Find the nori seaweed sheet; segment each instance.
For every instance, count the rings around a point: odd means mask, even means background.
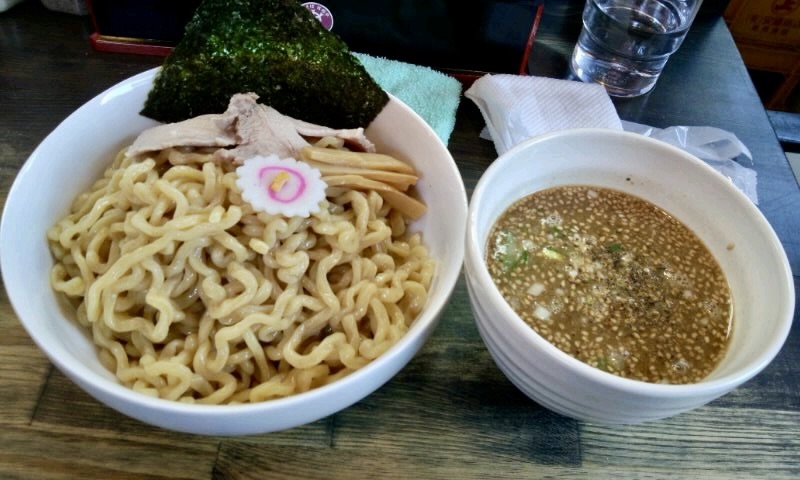
[[[141,114],[162,122],[175,122],[206,113],[220,113],[226,110],[230,98],[234,93],[254,92],[259,95],[259,102],[273,107],[285,115],[332,128],[366,127],[388,102],[388,96],[369,75],[357,59],[350,54],[348,47],[337,35],[325,29],[307,9],[294,0],[204,0],[186,27],[185,35],[165,61],[155,80]]]

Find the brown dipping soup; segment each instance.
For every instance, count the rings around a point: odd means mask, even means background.
[[[578,185],[551,188],[531,194],[517,201],[500,216],[489,236],[487,258],[489,272],[501,293],[517,314],[544,338],[563,351],[592,366],[623,377],[655,383],[685,384],[700,381],[712,371],[725,354],[732,322],[732,303],[728,284],[720,267],[700,239],[687,227],[659,207],[632,195],[611,189]]]

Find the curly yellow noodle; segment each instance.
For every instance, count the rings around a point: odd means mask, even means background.
[[[75,304],[78,323],[89,330],[102,364],[116,375],[120,382],[143,394],[176,401],[207,404],[256,402],[300,393],[333,382],[367,365],[401,338],[425,304],[436,267],[418,235],[407,235],[407,220],[384,202],[378,193],[334,188],[311,217],[286,217],[257,212],[241,199],[233,166],[212,161],[213,150],[177,148],[134,159],[119,154],[100,179],[75,199],[69,214],[48,231],[47,237],[55,262],[50,275],[51,286]],[[322,142],[341,149],[341,142],[326,140]]]

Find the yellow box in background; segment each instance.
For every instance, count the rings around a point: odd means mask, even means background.
[[[749,69],[777,73],[783,77],[781,82],[764,95],[765,108],[779,110],[790,110],[797,108],[791,104],[800,78],[800,0],[732,0],[725,11],[724,16],[745,63]]]

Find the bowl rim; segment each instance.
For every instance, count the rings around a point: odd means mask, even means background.
[[[572,128],[537,135],[518,144],[497,158],[481,176],[470,198],[465,255],[465,262],[471,265],[468,271],[479,284],[486,300],[500,310],[500,317],[506,319],[505,324],[512,329],[514,335],[544,351],[555,361],[564,367],[577,373],[583,379],[588,379],[610,389],[632,394],[640,394],[664,398],[682,398],[688,396],[712,395],[730,390],[752,378],[767,366],[779,352],[786,340],[792,326],[795,297],[793,277],[787,256],[774,230],[763,214],[750,199],[722,174],[694,155],[663,141],[632,132],[602,128]],[[782,309],[778,326],[771,340],[747,366],[720,377],[689,384],[661,384],[626,378],[597,369],[571,356],[549,342],[520,318],[500,293],[491,277],[479,252],[485,239],[478,238],[476,225],[479,205],[486,193],[486,184],[501,172],[505,164],[518,155],[542,143],[553,142],[568,142],[571,137],[600,136],[618,141],[636,143],[648,148],[662,149],[686,162],[693,164],[703,170],[715,187],[724,190],[736,203],[735,208],[744,209],[754,222],[771,240],[773,249],[781,265],[780,272],[774,272],[782,277],[783,293],[788,300]]]
[[[437,263],[434,281],[439,283],[442,294],[430,296],[424,309],[413,321],[405,335],[373,361],[346,376],[326,385],[289,396],[251,403],[231,404],[209,404],[187,403],[149,396],[123,385],[113,378],[106,377],[86,367],[62,344],[55,344],[55,351],[29,324],[26,308],[21,299],[23,287],[13,282],[7,267],[13,253],[9,247],[1,248],[11,242],[13,227],[6,221],[11,211],[20,208],[22,200],[17,192],[33,173],[34,167],[43,162],[42,151],[58,130],[85,111],[136,88],[140,88],[142,82],[150,84],[161,67],[154,67],[123,79],[100,92],[79,106],[53,128],[37,145],[18,171],[8,191],[0,220],[0,270],[10,304],[19,322],[42,353],[62,372],[83,390],[103,403],[119,410],[115,403],[105,400],[110,399],[143,408],[169,414],[232,417],[250,413],[264,414],[300,404],[312,404],[329,395],[345,398],[354,398],[352,394],[342,393],[362,382],[368,384],[374,372],[379,371],[408,355],[409,359],[402,363],[397,371],[342,407],[310,420],[292,424],[299,426],[335,413],[365,398],[396,375],[417,353],[437,325],[440,316],[456,287],[463,262],[463,245],[449,245],[448,250],[455,248],[455,258],[461,259],[445,267],[441,261]],[[387,92],[392,103],[422,127],[427,136],[436,139],[436,147],[447,161],[447,168],[454,179],[461,179],[458,167],[447,146],[421,116],[396,96]],[[449,215],[457,215],[461,229],[465,233],[468,208],[468,198],[463,180],[452,186],[453,191],[459,193],[458,198],[452,198],[448,209]],[[124,411],[127,415],[155,425],[160,422],[149,422]],[[260,432],[273,430],[260,429],[255,431]],[[71,323],[75,323],[67,318],[62,318]]]

